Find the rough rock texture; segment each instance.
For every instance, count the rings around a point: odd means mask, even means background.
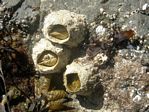
[[[149,0],[24,0],[23,5],[15,12],[14,19],[21,20],[29,25],[28,30],[28,36],[25,35],[24,42],[26,42],[29,49],[33,48],[32,47],[39,39],[44,37],[41,31],[43,25],[44,17],[53,11],[64,10],[69,10],[78,13],[83,14],[87,16],[89,33],[88,37],[90,42],[84,42],[83,46],[90,43],[90,47],[89,50],[84,50],[84,47],[88,49],[88,46],[79,47],[80,51],[86,52],[91,55],[91,58],[93,58],[100,53],[104,53],[108,57],[108,61],[101,65],[97,64],[95,74],[100,77],[100,86],[91,96],[87,97],[75,95],[70,95],[73,100],[69,105],[75,108],[74,112],[149,112],[149,55],[148,51],[149,47],[149,10],[144,10],[143,6],[145,3],[149,4]],[[18,3],[21,0],[0,0],[1,1],[6,2],[6,7],[11,7]],[[98,35],[97,32],[103,33],[103,35]],[[21,105],[26,106],[24,103]],[[71,112],[70,110],[67,111]]]

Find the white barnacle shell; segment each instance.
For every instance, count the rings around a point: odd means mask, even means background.
[[[84,40],[86,27],[86,20],[84,15],[74,13],[67,10],[62,10],[54,12],[53,12],[46,16],[44,22],[43,28],[42,30],[45,37],[51,41],[55,43],[61,44],[65,44],[72,47],[76,46],[81,42]]]
[[[97,78],[98,76],[93,73],[94,65],[94,63],[89,61],[85,61],[86,59],[84,60],[83,58],[79,58],[79,59],[74,61],[69,65],[66,66],[66,70],[64,74],[64,85],[66,89],[66,91],[70,93],[74,93],[80,95],[86,96],[90,95],[94,88],[97,84],[98,83]]]
[[[55,44],[52,44],[51,42],[44,38],[45,39],[42,39],[34,45],[33,49],[32,50],[32,56],[35,66],[36,70],[40,72],[41,73],[45,74],[50,73],[54,73],[58,72],[66,66],[69,60],[70,52],[68,48],[66,48],[63,46]]]

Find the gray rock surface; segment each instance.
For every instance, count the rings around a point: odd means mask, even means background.
[[[148,3],[148,0],[130,0],[132,1],[128,0],[70,0],[72,1],[62,0],[25,0],[23,4],[19,10],[18,8],[18,13],[17,17],[20,18],[27,16],[29,16],[33,17],[39,13],[39,10],[41,17],[46,15],[52,11],[56,11],[64,9],[69,10],[74,12],[83,14],[87,15],[87,19],[91,22],[92,21],[94,21],[94,16],[95,18],[98,14],[100,10],[100,8],[104,8],[104,10],[110,14],[114,14],[118,12],[118,10],[120,10],[119,15],[119,17],[122,17],[129,14],[130,13],[137,10],[138,9],[142,9],[142,6],[146,3]],[[137,30],[140,35],[147,34],[148,32],[149,27],[149,23],[148,21],[149,17],[145,15],[139,14],[135,14],[129,18],[125,20],[126,19],[118,21],[126,24],[129,24],[130,20],[131,21],[133,22],[130,24],[132,27],[136,27]],[[19,0],[3,0],[6,4],[7,7],[13,6],[19,2]],[[40,11],[39,9],[40,6]]]

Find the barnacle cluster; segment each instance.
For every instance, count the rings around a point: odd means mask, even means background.
[[[44,22],[42,32],[43,30],[43,35],[44,37],[34,44],[32,50],[32,56],[35,66],[36,71],[40,71],[38,72],[43,75],[39,77],[41,78],[35,80],[35,93],[36,97],[40,97],[45,96],[47,101],[50,102],[46,104],[46,108],[53,110],[63,110],[63,108],[66,108],[65,103],[70,98],[66,99],[69,95],[62,89],[55,89],[51,88],[52,81],[54,75],[58,75],[62,76],[66,66],[71,60],[71,49],[78,46],[84,39],[85,38],[86,30],[86,23],[85,16],[80,14],[76,14],[76,13],[65,10],[61,10],[59,11],[53,12],[46,16]],[[76,88],[74,84],[74,87],[70,87],[73,89]],[[74,76],[75,78],[75,74],[71,74]],[[63,81],[63,79],[60,80]]]
[[[90,56],[87,54],[82,54],[84,55],[74,57],[74,56],[71,57],[71,54],[74,55],[75,52],[71,51],[71,49],[76,49],[81,42],[85,39],[87,30],[87,24],[86,20],[84,16],[76,13],[65,10],[61,10],[59,11],[53,12],[46,16],[44,22],[42,30],[43,34],[44,37],[39,40],[39,41],[35,43],[32,49],[32,57],[35,65],[35,69],[41,74],[39,78],[35,80],[35,93],[36,97],[40,97],[44,96],[49,102],[50,103],[46,104],[49,109],[54,110],[60,109],[65,105],[65,98],[68,97],[69,92],[71,94],[80,95],[83,97],[88,97],[92,96],[95,91],[95,87],[96,89],[98,88],[100,84],[99,79],[99,75],[96,74],[99,65],[103,65],[108,59],[109,58],[105,54],[101,53],[97,53],[95,54],[93,59],[90,59]],[[61,89],[53,87],[52,89],[51,85],[52,87],[52,81],[56,75],[59,77],[63,77],[59,81],[63,81],[63,87],[66,89]],[[98,31],[104,27],[99,26],[97,29],[98,33],[100,36],[104,36],[104,33],[106,29],[103,29],[102,32]],[[59,80],[59,79],[56,78],[55,81]],[[54,85],[56,85],[56,82],[54,82]]]
[[[84,40],[85,34],[86,24],[85,17],[82,15],[78,14],[65,10],[61,10],[59,11],[53,12],[46,16],[44,21],[43,28],[42,30],[45,38],[42,39],[34,45],[33,50],[32,56],[37,70],[41,72],[50,73],[60,72],[61,69],[65,68],[65,67],[68,63],[70,56],[70,49],[67,47],[72,47],[76,46],[81,42]]]

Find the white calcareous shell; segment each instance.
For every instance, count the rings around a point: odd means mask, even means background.
[[[90,61],[84,61],[87,59],[80,58],[74,61],[69,65],[66,66],[66,70],[64,74],[64,85],[66,89],[66,91],[70,93],[74,93],[80,95],[86,96],[90,95],[94,88],[99,82],[97,82],[97,78],[98,76],[93,73],[94,65],[94,63]]]
[[[74,13],[67,10],[62,10],[54,12],[53,12],[46,16],[44,22],[43,28],[42,30],[45,37],[51,41],[55,43],[61,44],[65,44],[69,46],[74,47],[78,45],[79,43],[83,41],[85,36],[86,30],[86,20],[84,15]]]
[[[61,69],[65,68],[65,67],[67,64],[69,60],[70,54],[70,50],[67,48],[66,48],[63,46],[55,44],[53,44],[48,40],[44,38],[45,39],[42,39],[33,46],[32,52],[32,56],[35,66],[36,70],[43,74],[52,73],[60,72],[61,70]]]

